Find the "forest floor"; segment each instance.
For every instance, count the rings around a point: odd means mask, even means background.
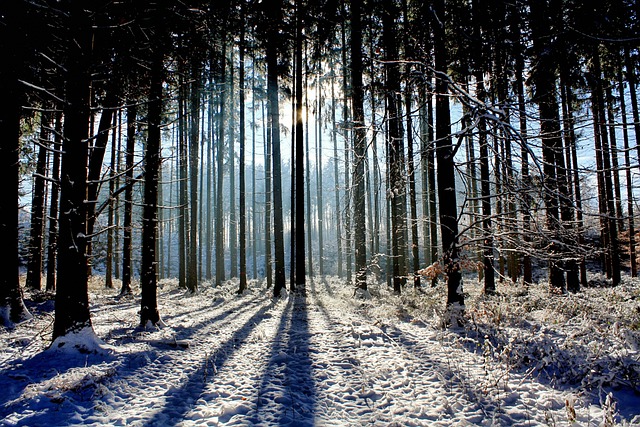
[[[289,294],[275,301],[264,283],[251,282],[247,293],[236,295],[237,281],[230,281],[217,288],[203,282],[197,294],[187,294],[173,281],[162,281],[159,291],[159,309],[165,326],[153,330],[138,327],[139,295],[120,299],[115,290],[104,289],[99,279],[91,283],[90,300],[93,327],[99,341],[92,343],[92,336],[78,336],[78,343],[90,352],[50,348],[54,304],[49,294],[28,292],[24,299],[35,318],[10,330],[0,330],[0,426],[360,426],[451,426],[455,425],[580,426],[640,425],[640,280],[625,277],[621,286],[608,288],[600,275],[591,275],[592,286],[575,295],[550,295],[544,284],[528,287],[498,283],[498,295],[487,297],[474,279],[465,278],[466,310],[464,326],[443,328],[445,284],[416,290],[407,288],[401,296],[393,295],[385,284],[369,284],[370,295],[354,296],[354,289],[335,277],[309,279],[304,293]]]

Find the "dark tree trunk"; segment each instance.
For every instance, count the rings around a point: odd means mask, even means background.
[[[364,167],[366,160],[366,148],[367,144],[364,111],[364,91],[362,77],[363,70],[362,55],[362,29],[361,16],[362,0],[353,0],[351,6],[351,87],[353,111],[354,140],[353,171],[353,183],[354,187],[353,200],[354,241],[355,257],[356,287],[363,290],[367,289],[366,275],[367,271],[366,234],[365,189],[365,178]]]
[[[137,110],[135,103],[130,100],[127,109],[127,133],[125,163],[125,196],[123,226],[122,284],[120,294],[127,295],[132,293],[131,284],[132,279],[131,268],[132,242],[132,221],[133,199],[133,178],[134,158]]]
[[[50,119],[49,113],[45,111],[41,116],[41,127],[38,145],[38,151],[36,168],[33,185],[33,194],[31,212],[31,226],[29,244],[29,258],[27,267],[26,286],[38,290],[42,290],[42,279],[43,242],[44,226],[45,202],[45,193],[46,191],[45,180],[47,164],[47,152],[49,148],[49,134]]]
[[[3,271],[0,275],[0,325],[9,326],[27,319],[31,317],[23,302],[22,292],[19,276],[19,222],[18,218],[19,196],[19,165],[21,102],[21,84],[18,80],[17,67],[21,64],[20,49],[3,42],[0,47],[3,60],[12,65],[0,67],[0,85],[3,95],[3,99],[0,103],[0,137],[2,141],[0,145],[0,179],[5,189],[0,200],[0,248],[3,255]],[[17,24],[16,17],[8,14],[5,26],[0,31],[0,37],[13,36],[13,31],[17,32],[18,25],[14,28],[13,24]],[[21,38],[21,34],[15,34]]]
[[[302,1],[298,0],[296,3],[296,30],[295,53],[295,143],[295,233],[295,285],[300,287],[304,290],[306,273],[305,268],[306,257],[305,256],[305,243],[304,208],[305,204],[304,185],[304,176],[305,172],[304,163],[305,158],[304,154],[303,127],[303,88],[302,33],[303,17],[305,16],[302,7]],[[293,288],[294,284],[292,282],[291,287]],[[319,211],[323,208],[319,206]]]
[[[434,6],[435,21],[433,26],[434,34],[434,44],[435,68],[439,74],[436,80],[436,104],[435,108],[436,122],[436,144],[438,171],[438,191],[440,224],[441,228],[443,267],[447,280],[447,306],[454,316],[459,316],[455,312],[464,308],[464,299],[459,262],[458,233],[455,175],[455,168],[451,135],[450,110],[448,92],[448,81],[445,76],[449,63],[449,54],[445,45],[446,35],[446,30],[444,22],[445,6],[444,0],[436,0]]]
[[[161,53],[153,52],[154,59],[151,65],[150,87],[148,109],[148,135],[144,160],[145,173],[144,180],[144,199],[142,229],[142,251],[140,285],[141,293],[140,327],[145,327],[150,324],[157,325],[161,322],[157,302],[157,261],[156,248],[158,217],[158,194],[161,146],[162,96],[163,72],[163,61]]]
[[[92,32],[90,18],[80,5],[76,5],[70,13],[70,28],[73,28],[74,43],[69,44],[68,61],[66,79],[66,102],[64,108],[64,137],[61,170],[61,189],[60,200],[58,278],[55,302],[55,314],[53,332],[54,339],[88,328],[92,329],[88,298],[87,222],[87,179],[88,143],[90,116],[90,89],[91,85],[89,65],[92,42]]]
[[[239,218],[240,222],[239,227],[239,238],[240,260],[239,268],[240,276],[238,293],[243,293],[247,287],[247,275],[246,242],[247,237],[246,226],[246,195],[245,172],[245,141],[246,137],[245,132],[245,65],[245,37],[244,26],[242,26],[241,31],[239,49],[239,136],[240,141],[239,176]],[[244,21],[244,2],[241,3],[241,13],[242,17],[241,22]]]
[[[111,142],[109,176],[109,188],[107,236],[107,248],[105,274],[105,288],[113,289],[113,260],[115,227],[114,219],[116,207],[116,197],[114,194],[116,188],[117,160],[117,136],[120,132],[118,125],[118,115],[114,113],[112,123]]]
[[[565,287],[565,278],[560,266],[562,255],[557,243],[562,238],[559,219],[558,182],[556,170],[556,152],[560,150],[562,146],[558,108],[556,97],[556,80],[555,73],[556,64],[552,53],[544,43],[546,38],[551,36],[550,7],[545,0],[544,2],[532,2],[532,20],[535,24],[532,29],[535,55],[538,64],[533,79],[535,87],[534,101],[538,104],[540,117],[540,130],[544,165],[543,170],[544,196],[546,211],[546,222],[550,233],[549,254],[549,286],[556,291],[563,291]]]
[[[55,135],[54,139],[55,143],[53,155],[51,175],[50,176],[52,180],[51,188],[49,218],[49,232],[48,243],[47,266],[47,274],[46,287],[47,291],[54,291],[56,287],[56,270],[58,247],[58,224],[59,198],[60,188],[59,184],[60,174],[60,162],[62,138],[62,112],[57,112],[55,122]]]
[[[636,244],[635,232],[634,209],[634,198],[632,182],[628,127],[626,112],[626,105],[624,87],[624,83],[621,69],[620,68],[618,79],[618,92],[620,99],[620,114],[622,118],[623,143],[626,177],[627,201],[627,207],[629,239],[629,252],[631,273],[632,277],[636,277],[638,273],[635,244]],[[640,135],[635,135],[640,139]]]
[[[270,9],[272,26],[269,30],[266,53],[268,86],[267,90],[268,96],[268,113],[270,117],[270,128],[272,151],[273,191],[274,237],[275,265],[274,297],[278,297],[286,285],[284,245],[283,208],[282,201],[280,133],[278,89],[278,53],[277,49],[279,37],[278,31],[281,21],[281,0],[273,0]]]
[[[225,279],[224,233],[224,209],[223,205],[224,199],[224,134],[224,126],[227,113],[226,108],[225,95],[227,82],[223,80],[222,87],[222,92],[220,95],[220,107],[218,125],[218,136],[216,158],[217,171],[216,216],[215,239],[216,251],[216,286],[220,286]],[[223,41],[223,50],[221,58],[222,64],[220,75],[221,79],[226,79],[226,41]]]
[[[387,146],[389,162],[389,186],[388,191],[391,204],[391,238],[393,265],[393,287],[395,293],[400,293],[406,282],[406,260],[404,256],[406,245],[405,237],[406,217],[406,180],[404,150],[402,135],[400,88],[400,77],[398,61],[398,53],[396,23],[397,9],[393,2],[386,2],[382,17],[383,27],[383,42],[385,47],[386,71],[386,81],[388,124]]]
[[[194,63],[191,70],[192,82],[190,86],[190,95],[189,104],[190,108],[189,145],[189,151],[190,215],[188,262],[186,280],[186,286],[189,292],[194,293],[198,290],[198,242],[197,235],[199,227],[198,218],[198,202],[199,198],[198,183],[198,159],[200,144],[200,103],[201,99],[200,92],[200,81],[201,77],[200,67],[197,59],[193,59]],[[152,98],[151,102],[155,102]]]

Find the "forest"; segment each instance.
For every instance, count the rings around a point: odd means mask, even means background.
[[[588,286],[587,271],[602,271],[611,286],[619,285],[622,273],[637,276],[635,223],[640,140],[637,87],[640,8],[636,1],[608,0],[597,3],[570,1],[433,0],[335,0],[120,1],[5,1],[0,9],[2,49],[0,121],[0,180],[8,185],[0,202],[0,229],[3,260],[0,288],[0,320],[9,327],[31,316],[23,301],[23,288],[55,293],[54,340],[91,326],[88,284],[92,275],[104,275],[105,286],[131,295],[133,282],[141,294],[140,325],[161,323],[156,289],[161,278],[177,277],[180,287],[194,294],[207,282],[215,286],[237,277],[240,292],[264,279],[275,298],[284,290],[304,290],[307,278],[335,274],[362,296],[371,282],[386,283],[396,294],[446,283],[444,301],[455,323],[465,308],[464,275],[479,280],[488,296],[496,291],[496,282],[533,284],[538,270],[546,277],[551,294],[577,293]]]

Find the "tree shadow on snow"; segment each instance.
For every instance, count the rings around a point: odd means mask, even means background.
[[[166,399],[162,409],[156,412],[152,418],[144,424],[150,426],[174,426],[181,423],[193,404],[205,390],[209,379],[215,376],[215,372],[219,371],[225,363],[238,349],[264,317],[268,310],[272,308],[274,304],[269,304],[262,307],[223,344],[219,348],[212,357],[204,361],[202,365],[190,373],[188,377],[181,386],[175,388]]]
[[[265,423],[279,425],[314,426],[317,394],[314,380],[310,344],[311,336],[308,325],[307,299],[306,290],[302,289],[291,294],[281,318],[276,334],[267,366],[259,389],[256,403],[258,420],[257,424]],[[273,420],[263,417],[273,412],[277,419]],[[278,405],[275,411],[270,412],[266,409],[274,404]]]

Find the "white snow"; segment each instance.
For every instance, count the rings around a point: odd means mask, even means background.
[[[54,303],[40,294],[25,295],[34,320],[0,332],[0,426],[362,426],[574,425],[587,426],[640,425],[640,372],[638,346],[640,339],[640,280],[625,277],[622,286],[589,288],[576,295],[550,295],[543,284],[530,287],[498,284],[498,296],[483,297],[480,284],[466,277],[465,327],[443,329],[445,285],[416,292],[408,286],[399,297],[383,284],[370,284],[368,292],[357,292],[343,280],[329,277],[309,279],[304,293],[285,293],[275,301],[264,283],[250,282],[248,291],[238,296],[236,280],[215,288],[205,283],[195,296],[178,289],[174,281],[163,281],[159,294],[159,310],[164,323],[158,328],[138,328],[139,298],[118,298],[115,291],[92,286],[90,298],[94,331],[86,330],[67,338],[64,346],[50,345]]]

